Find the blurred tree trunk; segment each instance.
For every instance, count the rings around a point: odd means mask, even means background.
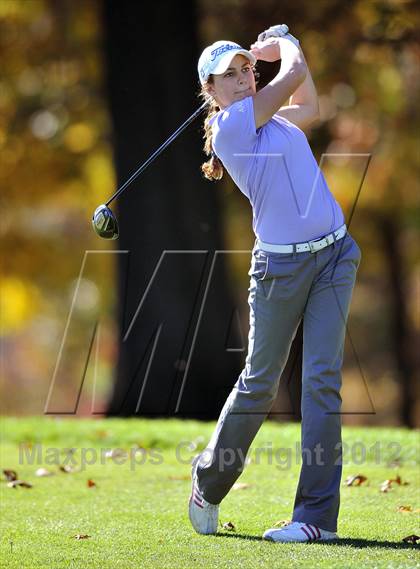
[[[201,153],[203,115],[187,128],[123,195],[117,206],[121,234],[116,248],[130,252],[118,255],[118,270],[120,341],[116,382],[108,408],[108,415],[181,416],[208,419],[215,419],[241,370],[242,362],[237,330],[228,330],[234,304],[228,285],[223,257],[218,256],[212,268],[214,252],[223,248],[217,186],[203,179],[199,168],[205,156]],[[165,141],[199,106],[196,64],[198,57],[196,6],[194,1],[148,3],[147,8],[140,2],[105,0],[103,5],[108,97],[113,124],[115,157],[119,185]],[[209,281],[206,302],[201,306]],[[226,345],[227,336],[231,345]]]
[[[377,215],[377,223],[382,239],[383,246],[386,252],[385,259],[387,263],[391,290],[390,310],[391,314],[391,337],[393,341],[393,348],[401,389],[401,406],[400,411],[402,424],[411,428],[415,428],[415,407],[416,403],[415,390],[415,375],[416,365],[415,361],[413,337],[410,330],[410,320],[408,316],[407,300],[409,296],[404,286],[405,278],[403,263],[404,257],[403,251],[400,250],[398,238],[400,234],[400,227],[396,211],[397,209]]]

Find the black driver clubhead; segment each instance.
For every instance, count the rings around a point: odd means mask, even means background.
[[[97,207],[93,215],[92,222],[93,227],[96,233],[102,238],[111,240],[113,239],[117,239],[119,235],[118,223],[111,209],[103,204]]]

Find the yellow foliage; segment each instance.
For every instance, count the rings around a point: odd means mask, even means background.
[[[75,153],[83,153],[90,149],[96,141],[97,135],[92,124],[80,123],[76,123],[67,129],[64,136],[64,142],[69,150]]]
[[[103,201],[116,191],[116,182],[115,175],[111,159],[107,152],[103,151],[99,151],[94,153],[90,153],[86,158],[84,164],[84,177],[87,181],[90,188],[90,194],[94,199],[94,203]]]
[[[38,293],[37,289],[28,283],[15,277],[5,277],[0,280],[0,333],[3,335],[13,332],[17,332],[25,326],[30,318],[38,311]]]

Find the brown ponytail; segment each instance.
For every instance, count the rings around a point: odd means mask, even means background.
[[[212,145],[212,128],[209,121],[220,111],[219,107],[214,99],[206,91],[203,86],[199,95],[206,101],[208,102],[207,114],[205,118],[203,127],[204,133],[203,139],[205,140],[203,148],[206,155],[211,157],[210,159],[201,165],[201,170],[205,178],[211,181],[221,179],[223,175],[223,164],[214,152]],[[214,81],[211,75],[208,80],[209,84]]]
[[[211,158],[200,166],[205,178],[211,181],[218,180],[222,178],[224,170],[223,165],[219,158],[215,155],[212,145],[212,127],[210,124],[210,120],[220,111],[219,107],[213,97],[208,94],[204,86],[202,86],[199,95],[203,100],[209,103],[206,117],[205,118],[203,127],[204,133],[204,144],[203,149],[206,155]],[[258,83],[259,74],[253,66],[253,70],[256,82]],[[213,77],[211,74],[208,79],[208,83],[213,83]]]

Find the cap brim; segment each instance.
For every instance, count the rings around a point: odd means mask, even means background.
[[[217,74],[215,75],[221,74],[225,72],[229,66],[233,58],[237,55],[242,55],[246,57],[250,62],[253,66],[256,62],[256,57],[250,52],[244,49],[238,49],[238,50],[227,52],[220,60],[216,67],[212,70],[211,74]]]

